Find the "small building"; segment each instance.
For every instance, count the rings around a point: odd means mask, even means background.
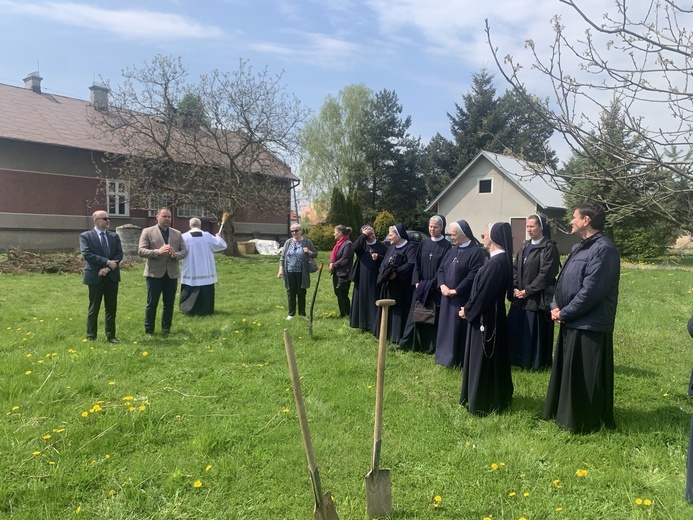
[[[514,240],[514,250],[518,250],[521,244],[526,238],[526,217],[532,214],[543,213],[551,220],[561,219],[565,216],[566,210],[561,191],[555,186],[550,185],[544,178],[527,169],[524,163],[512,157],[485,151],[481,151],[442,191],[427,207],[427,211],[445,215],[448,222],[464,219],[469,223],[474,234],[479,238],[487,224],[498,221],[510,222]],[[552,238],[557,242],[560,253],[566,254],[577,240],[552,224]]]
[[[169,204],[159,196],[149,197],[148,208],[131,208],[128,184],[116,178],[102,178],[104,154],[128,154],[128,150],[116,140],[104,135],[93,123],[94,110],[107,110],[109,89],[101,85],[92,85],[89,101],[42,92],[42,79],[37,72],[25,78],[25,88],[0,83],[0,252],[15,247],[30,250],[67,250],[78,248],[78,234],[92,227],[91,214],[98,209],[106,209],[111,215],[111,230],[126,223],[144,227],[154,224],[156,210]],[[300,181],[279,158],[272,156],[274,174],[286,188],[286,210],[260,213],[249,208],[233,219],[237,240],[260,238],[274,239],[288,236],[291,190]],[[205,209],[192,203],[173,208],[173,226],[184,231],[188,229],[187,220],[192,217],[206,217]],[[207,218],[204,228],[216,232],[217,224],[213,218]]]

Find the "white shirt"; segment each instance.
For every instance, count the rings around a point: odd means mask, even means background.
[[[215,284],[217,280],[216,268],[214,260],[214,252],[225,250],[227,245],[223,238],[212,235],[208,232],[194,228],[182,235],[182,236],[188,252],[187,258],[183,259],[181,271],[181,283],[190,286],[202,286]],[[195,236],[191,233],[202,233],[202,236]]]

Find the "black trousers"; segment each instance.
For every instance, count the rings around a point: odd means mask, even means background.
[[[305,288],[301,288],[302,280],[302,272],[287,272],[286,274],[288,282],[288,287],[287,291],[288,299],[288,314],[293,317],[296,313],[296,300],[298,300],[298,313],[301,317],[306,315],[306,294],[307,290]]]
[[[170,278],[167,274],[160,278],[146,277],[147,295],[147,302],[144,325],[146,333],[153,333],[155,328],[156,315],[159,299],[163,298],[163,308],[161,322],[161,327],[164,332],[170,332],[175,302],[175,297],[179,280]]]
[[[339,277],[335,274],[332,275],[334,292],[337,298],[340,315],[340,317],[348,317],[350,314],[350,308],[349,291],[351,282],[349,281],[348,277]]]
[[[111,280],[108,276],[101,278],[98,284],[92,285],[88,285],[89,291],[89,305],[87,317],[87,329],[86,338],[93,339],[97,338],[98,322],[98,317],[100,310],[102,299],[105,307],[105,331],[107,338],[114,338],[116,335],[116,318],[118,289],[119,283]]]

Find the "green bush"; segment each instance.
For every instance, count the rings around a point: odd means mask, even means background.
[[[612,234],[613,240],[619,251],[621,257],[631,259],[646,259],[660,257],[666,252],[667,248],[673,244],[679,231],[672,228],[671,223],[659,222],[654,217],[636,219],[630,219],[616,223],[612,227]]]
[[[334,235],[334,226],[323,224],[319,224],[312,227],[305,236],[311,240],[319,251],[331,251],[335,244]]]
[[[381,211],[376,217],[373,225],[376,236],[378,239],[383,240],[387,237],[390,227],[396,224],[395,218],[390,212],[386,211]]]

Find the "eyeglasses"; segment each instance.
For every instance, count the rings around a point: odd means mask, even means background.
[[[100,217],[96,218],[99,220],[103,220],[110,221],[110,218],[108,217]]]
[[[296,229],[292,229],[291,231],[290,229],[291,233],[297,233],[301,231],[301,230]]]

